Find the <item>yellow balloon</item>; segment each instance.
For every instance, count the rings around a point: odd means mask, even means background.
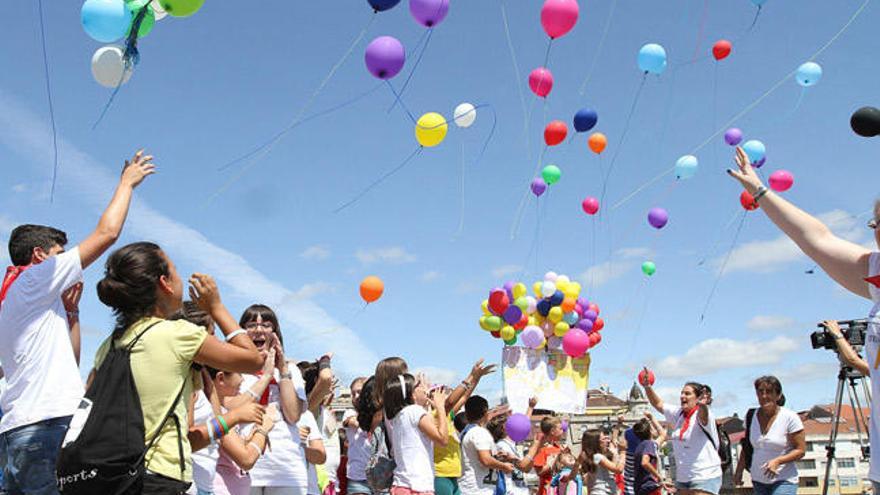
[[[570,327],[566,322],[560,322],[555,324],[554,331],[554,335],[557,337],[562,337],[569,331]]]
[[[500,331],[500,333],[502,340],[510,340],[516,336],[516,332],[513,327],[509,325],[505,325]]]
[[[536,349],[540,350],[545,348],[546,346],[546,338],[545,340],[541,342],[541,343]]]
[[[575,297],[579,296],[582,289],[581,284],[577,282],[572,282],[568,285],[573,292]]]
[[[558,290],[564,293],[562,294],[566,294],[569,289],[569,283],[567,282],[559,282],[557,279],[556,286],[557,290]]]
[[[448,127],[446,120],[442,115],[434,112],[430,112],[421,116],[416,124],[415,131],[416,138],[420,145],[424,147],[433,147],[439,145],[445,138],[447,133]]]
[[[481,308],[483,313],[485,316],[489,316],[491,314],[488,307],[488,300],[483,300],[481,304]]]
[[[528,325],[531,326],[536,326],[539,324],[535,316],[529,316],[528,319]]]
[[[514,299],[519,299],[517,298],[523,297],[527,295],[527,290],[526,286],[522,283],[516,283],[513,288],[512,291]]]
[[[542,282],[535,282],[533,285],[533,291],[535,295],[539,298],[542,298],[541,290],[542,286]]]
[[[559,323],[562,319],[564,314],[562,309],[558,306],[557,306],[550,309],[547,319],[553,323]]]
[[[485,315],[479,319],[479,324],[482,329],[488,331],[490,331],[490,329],[487,324]]]

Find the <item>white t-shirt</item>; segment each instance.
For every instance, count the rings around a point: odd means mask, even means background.
[[[193,485],[188,493],[196,494],[196,489],[208,492],[213,491],[214,479],[219,453],[218,443],[215,442],[199,450],[192,453],[192,461]],[[214,416],[213,410],[210,402],[203,391],[199,390],[196,394],[196,400],[194,405],[193,422],[195,426],[203,425]]]
[[[0,421],[0,433],[45,420],[73,415],[84,393],[79,371],[72,349],[65,310],[61,298],[62,292],[81,280],[83,275],[78,246],[71,250],[52,257],[23,271],[12,284],[0,309],[0,359],[6,375],[7,389],[0,399],[3,417]]]
[[[482,465],[479,459],[479,451],[488,451],[492,453],[494,446],[494,441],[489,431],[481,426],[473,426],[466,433],[461,444],[462,456],[462,475],[459,481],[459,487],[463,495],[490,495],[494,493],[495,486],[482,483],[484,479],[491,470]]]
[[[366,481],[365,469],[368,462],[372,454],[372,447],[370,443],[370,435],[358,427],[347,426],[345,429],[346,436],[348,443],[346,475],[349,479],[357,481]],[[356,411],[352,410],[346,410],[343,419],[343,424],[348,419],[357,417]]]
[[[865,346],[865,358],[870,368],[872,395],[871,412],[880,411],[880,370],[878,366],[880,362],[880,290],[868,282],[869,291],[874,304],[868,315],[868,327]],[[872,455],[870,460],[869,479],[876,482],[880,482],[880,460],[877,459],[880,452],[880,414],[871,413],[870,417],[869,434],[870,448]],[[869,276],[875,276],[880,274],[880,253],[874,253],[869,256]]]
[[[504,473],[506,490],[508,495],[529,495],[530,492],[526,483],[522,472],[515,470],[514,473]],[[522,459],[519,453],[516,449],[515,443],[509,437],[499,440],[495,445],[495,451],[507,453],[511,458]]]
[[[699,425],[699,412],[694,413],[686,430],[682,431],[685,420],[685,415],[680,407],[674,408],[665,404],[664,413],[667,422],[674,425],[673,433],[669,436],[672,443],[676,465],[676,481],[681,482],[701,481],[722,477],[721,462],[715,446],[719,441],[714,416],[710,410],[708,414],[708,424],[704,426]],[[708,437],[705,431],[712,435],[712,440]]]
[[[782,407],[778,412],[766,435],[762,435],[757,409],[754,413],[750,427],[750,442],[753,448],[752,464],[750,470],[753,481],[770,484],[781,481],[787,481],[798,484],[798,471],[795,463],[783,464],[776,478],[768,478],[761,467],[770,460],[788,453],[795,447],[788,442],[788,435],[802,431],[804,427],[800,417],[792,410]]]
[[[338,430],[339,426],[333,413],[327,408],[322,406],[318,423],[326,452],[326,460],[323,467],[327,474],[328,480],[333,482],[338,486],[337,472],[341,459],[341,448]]]
[[[275,427],[268,434],[272,449],[267,449],[249,472],[253,487],[290,487],[300,489],[302,494],[306,493],[308,482],[307,465],[300,439],[298,426],[289,424],[283,419],[279,385],[271,383],[268,387],[269,392],[268,403],[276,405]],[[289,365],[295,390],[301,401],[301,410],[305,411],[306,395],[304,389],[304,383],[296,365]],[[242,391],[250,389],[259,379],[256,375],[244,375],[241,387]],[[275,380],[280,382],[279,372],[274,370]]]
[[[593,457],[593,461],[596,466],[595,471],[587,476],[587,480],[588,492],[592,495],[612,495],[617,494],[618,490],[614,475],[607,469],[602,467],[601,463],[604,459],[616,464],[617,460],[616,456],[612,459],[608,459],[604,454],[596,453]]]
[[[396,464],[394,474],[393,485],[408,488],[413,491],[422,492],[434,492],[434,461],[432,441],[419,430],[419,422],[423,416],[428,414],[424,408],[418,405],[409,405],[401,410],[391,421],[386,421],[390,433],[394,459]]]
[[[310,411],[307,410],[301,413],[300,419],[297,424],[297,428],[308,428],[309,432],[307,441],[309,442],[316,440],[323,440],[319,427],[314,416]],[[319,485],[317,472],[315,464],[308,463],[308,482],[307,495],[321,495]],[[303,449],[306,448],[304,444]]]

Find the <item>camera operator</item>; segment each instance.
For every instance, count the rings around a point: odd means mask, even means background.
[[[833,320],[827,320],[821,324],[835,340],[837,352],[841,360],[846,364],[854,368],[865,376],[870,376],[870,368],[868,364],[855,350],[850,344],[848,340],[844,335],[837,321]]]
[[[739,146],[736,150],[737,170],[727,170],[729,175],[738,180],[772,222],[778,227],[808,256],[839,284],[851,292],[872,301],[873,306],[869,313],[865,344],[865,354],[869,361],[880,364],[877,359],[880,348],[880,280],[880,253],[838,237],[823,223],[765,187],[761,179],[755,172],[745,152]],[[880,373],[876,365],[870,368],[865,364],[859,368],[852,358],[855,353],[849,354],[848,345],[844,345],[845,339],[836,339],[842,354],[853,366],[870,372],[872,391],[872,411],[880,409],[880,389]],[[870,417],[869,435],[872,453],[880,452],[880,413],[872,413]],[[874,203],[873,216],[867,225],[873,231],[875,243],[880,247],[880,201]],[[876,455],[871,457],[869,477],[873,484],[875,493],[880,493],[880,464]]]

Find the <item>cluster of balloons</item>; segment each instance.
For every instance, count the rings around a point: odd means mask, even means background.
[[[137,26],[136,38],[144,37],[151,32],[156,22],[170,15],[174,17],[187,17],[195,13],[202,7],[204,0],[86,0],[81,7],[81,23],[86,33],[95,40],[104,43],[113,43],[132,36],[132,29]],[[93,77],[102,86],[114,88],[128,81],[134,66],[126,58],[124,50],[118,46],[110,45],[99,48],[93,55],[91,65]]]
[[[508,282],[502,287],[491,290],[488,298],[482,302],[482,315],[479,320],[480,327],[510,346],[519,343],[531,349],[562,350],[571,357],[581,357],[591,348],[599,344],[602,339],[600,332],[604,327],[604,321],[599,316],[599,307],[581,296],[581,285],[565,275],[548,272],[543,280],[533,283],[533,295],[529,295],[526,285],[522,283]]]

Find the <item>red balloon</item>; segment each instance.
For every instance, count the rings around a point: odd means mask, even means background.
[[[592,330],[595,332],[599,332],[600,331],[604,328],[604,320],[601,318],[597,318],[594,323]]]
[[[565,123],[558,120],[556,120],[549,123],[545,128],[544,135],[545,142],[547,146],[554,146],[563,142],[567,135],[567,127]]]
[[[524,311],[520,320],[514,325],[513,326],[515,330],[523,330],[528,324],[528,318],[529,320],[528,314]]]
[[[730,55],[732,49],[732,45],[730,41],[722,39],[716,42],[712,47],[712,51],[714,58],[718,61],[722,60],[726,58]]]
[[[597,333],[598,332],[594,332],[590,334],[589,335],[590,345],[591,347],[595,347],[597,345],[601,342],[602,338],[601,334]]]
[[[653,386],[655,382],[655,375],[651,370],[643,369],[638,375],[638,382],[643,385],[647,384],[648,385]]]
[[[497,315],[500,315],[504,313],[508,307],[510,303],[508,296],[505,290],[501,289],[498,289],[491,291],[488,304],[490,311]]]
[[[500,332],[501,331],[492,331],[491,334],[494,338],[499,338],[501,337]]]
[[[594,303],[590,303],[587,309],[595,311],[597,315],[601,312],[600,311],[599,306]]]
[[[744,190],[740,196],[740,202],[743,208],[748,211],[752,211],[760,207],[752,195]]]
[[[599,202],[597,198],[593,197],[588,197],[582,201],[582,210],[589,215],[594,215],[598,212],[599,208]]]

